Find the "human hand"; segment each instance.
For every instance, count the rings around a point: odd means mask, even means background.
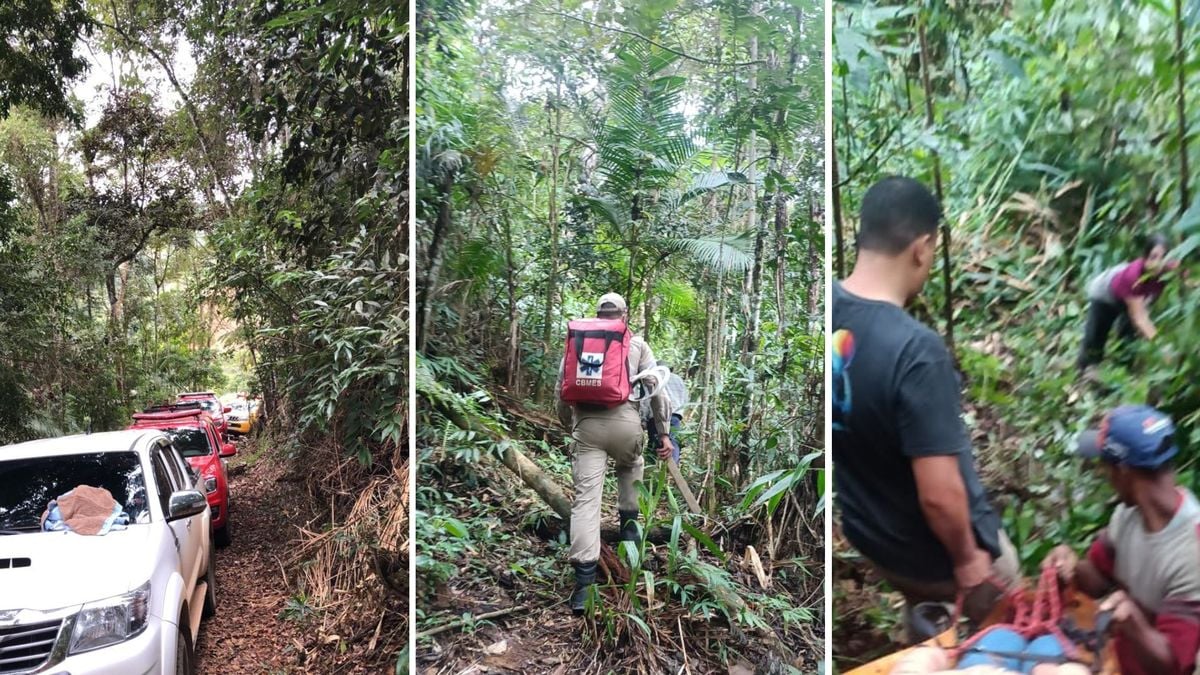
[[[1118,630],[1126,631],[1129,627],[1140,625],[1144,620],[1144,616],[1140,607],[1133,598],[1123,590],[1119,590],[1112,593],[1099,604],[1098,611],[1111,613],[1110,626]]]
[[[1078,556],[1068,545],[1058,545],[1043,559],[1042,568],[1053,567],[1062,581],[1066,583],[1070,583],[1074,581],[1076,568],[1078,564]]]
[[[974,555],[964,563],[955,565],[954,574],[958,588],[964,591],[976,588],[985,582],[991,574],[992,564],[991,556],[985,551],[981,549],[976,549]]]
[[[663,436],[661,439],[661,444],[657,451],[659,458],[663,460],[667,460],[673,456],[674,448],[668,436]]]

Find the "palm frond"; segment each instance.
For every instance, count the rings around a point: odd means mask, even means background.
[[[753,265],[753,232],[748,230],[734,234],[722,236],[716,235],[694,238],[673,238],[666,240],[665,247],[671,251],[686,252],[699,262],[717,271],[736,272],[743,272]]]

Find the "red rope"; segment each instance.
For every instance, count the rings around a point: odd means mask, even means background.
[[[1078,647],[1064,635],[1058,625],[1062,617],[1062,605],[1056,569],[1047,567],[1042,570],[1032,603],[1028,602],[1023,583],[1005,592],[1014,616],[1011,622],[995,624],[977,633],[949,651],[956,660],[969,650],[984,636],[994,630],[1007,629],[1014,631],[1027,640],[1047,634],[1055,636],[1062,647],[1067,658],[1076,659],[1080,656]],[[956,625],[961,617],[964,597],[960,592],[956,599],[956,607],[952,626]],[[996,583],[993,577],[990,582]]]

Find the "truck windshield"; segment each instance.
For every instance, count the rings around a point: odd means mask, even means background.
[[[80,485],[85,485],[107,489],[135,523],[149,522],[150,514],[147,506],[145,483],[141,463],[135,452],[109,452],[0,460],[0,531],[40,531],[41,518],[50,501]]]
[[[209,445],[209,440],[205,430],[196,428],[178,428],[165,431],[172,439],[175,446],[183,457],[187,458],[207,456],[213,454],[213,449]]]

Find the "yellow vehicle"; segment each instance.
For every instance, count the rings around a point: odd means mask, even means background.
[[[261,419],[259,402],[254,399],[237,398],[229,403],[231,411],[226,414],[229,432],[244,435],[249,435],[260,425]]]

